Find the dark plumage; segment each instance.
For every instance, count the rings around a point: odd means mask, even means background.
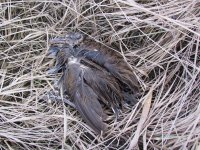
[[[62,38],[57,38],[50,40],[51,46],[48,55],[55,58],[56,62],[55,67],[47,71],[51,74],[63,71],[63,75],[59,81],[59,85],[69,96],[75,105],[76,108],[86,122],[96,133],[100,133],[101,131],[105,131],[106,124],[104,122],[106,119],[106,115],[103,110],[99,101],[104,102],[107,106],[111,107],[117,118],[119,108],[123,105],[124,101],[132,104],[136,103],[135,93],[139,92],[138,91],[139,84],[134,74],[132,69],[125,61],[122,55],[116,51],[105,48],[98,48],[97,44],[93,43],[89,44],[84,44],[83,36],[79,33],[69,33],[66,37]]]
[[[76,59],[78,58],[70,57],[68,63],[66,67],[66,71],[64,72],[64,76],[63,81],[61,81],[63,88],[66,88],[66,91],[73,101],[76,107],[76,108],[87,123],[98,133],[100,133],[105,128],[105,124],[103,122],[106,118],[106,116],[103,111],[99,102],[98,99],[97,93],[95,93],[93,89],[87,84],[88,79],[87,78],[93,70],[90,69],[90,68],[83,65]]]

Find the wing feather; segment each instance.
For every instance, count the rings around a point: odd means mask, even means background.
[[[106,114],[104,113],[102,108],[98,100],[98,96],[97,95],[92,88],[85,83],[84,79],[85,73],[89,68],[84,68],[80,63],[76,62],[69,62],[67,66],[66,72],[64,75],[63,81],[63,86],[67,85],[66,89],[70,97],[73,101],[76,107],[76,108],[86,122],[95,132],[99,134],[101,131],[105,131],[106,123],[105,125],[104,121],[106,118]]]
[[[101,51],[96,50],[82,49],[77,55],[77,56],[82,57],[84,57],[89,60],[97,64],[103,68],[104,68],[115,77],[123,83],[130,87],[129,88],[133,90],[137,90],[139,86],[138,80],[137,79],[132,68],[126,62],[121,54],[113,50]]]

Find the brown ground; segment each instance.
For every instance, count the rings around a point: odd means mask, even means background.
[[[158,1],[154,0],[109,0],[100,1],[96,0],[67,0],[53,1],[43,0],[39,1],[33,0],[14,1],[2,0],[0,4],[0,96],[0,148],[5,149],[99,149],[125,149],[133,147],[143,149],[198,149],[200,140],[200,45],[200,2],[197,0],[162,0]],[[48,76],[45,72],[52,65],[53,60],[45,58],[49,45],[48,39],[59,35],[63,35],[70,31],[79,31],[104,44],[113,45],[125,56],[127,60],[137,71],[137,75],[144,93],[138,104],[132,110],[124,109],[120,115],[118,122],[114,121],[112,113],[109,122],[108,132],[102,137],[96,136],[88,126],[83,121],[78,113],[71,106],[64,106],[62,103],[43,101],[39,98],[53,87],[53,78]]]

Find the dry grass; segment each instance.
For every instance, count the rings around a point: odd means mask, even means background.
[[[98,2],[94,0],[61,0],[63,1],[35,0],[31,1],[25,0],[17,1],[1,0],[0,5],[0,104],[0,148],[5,149],[102,149],[125,149],[133,147],[143,149],[198,149],[200,142],[200,49],[199,43],[200,39],[200,2],[197,0],[121,0],[106,0]],[[52,37],[64,34],[70,31],[79,31],[90,36],[104,44],[115,44],[126,58],[129,63],[137,70],[137,75],[144,92],[143,96],[140,100],[139,104],[130,110],[123,109],[118,122],[110,118],[108,131],[103,137],[95,136],[90,129],[82,120],[79,115],[72,107],[63,105],[62,103],[41,101],[40,96],[51,89],[53,84],[53,78],[46,75],[46,70],[53,64],[52,60],[45,58],[48,48],[48,39]]]

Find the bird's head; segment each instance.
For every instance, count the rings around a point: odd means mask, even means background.
[[[78,45],[80,45],[80,44],[83,40],[84,37],[83,34],[82,34],[78,32],[72,32],[67,34],[63,37],[58,37],[50,40],[50,44],[54,44],[58,45],[58,44],[62,46],[60,47],[64,47],[61,45],[64,45],[74,47]]]

